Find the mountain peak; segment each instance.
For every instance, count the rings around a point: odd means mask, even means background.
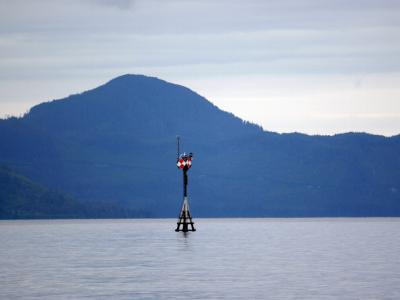
[[[98,88],[104,88],[113,87],[127,89],[125,88],[155,89],[162,87],[170,86],[169,87],[181,88],[185,89],[194,93],[194,92],[185,87],[166,81],[156,77],[139,74],[126,74],[119,76],[112,79],[103,85]]]
[[[111,136],[117,132],[130,137],[133,133],[137,136],[161,138],[167,136],[174,136],[178,133],[194,136],[201,136],[210,140],[235,138],[253,132],[258,133],[263,130],[257,126],[246,123],[232,114],[221,110],[206,99],[188,88],[153,77],[141,75],[127,74],[115,78],[103,85],[83,93],[35,106],[24,118],[31,126],[48,131],[54,131],[59,136],[74,131],[74,136],[82,134],[86,136],[99,131],[101,136]]]
[[[106,85],[112,83],[128,82],[139,81],[152,81],[167,82],[156,77],[143,75],[144,74],[123,74],[112,79],[106,83]]]

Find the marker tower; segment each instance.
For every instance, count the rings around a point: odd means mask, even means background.
[[[187,172],[191,167],[192,163],[193,155],[192,153],[186,154],[187,153],[180,154],[180,139],[181,138],[177,137],[177,167],[183,171],[183,204],[180,212],[179,219],[177,223],[177,228],[174,230],[177,232],[181,231],[184,232],[193,231],[197,231],[194,227],[194,223],[191,216],[189,208],[189,204],[187,192],[188,178]]]

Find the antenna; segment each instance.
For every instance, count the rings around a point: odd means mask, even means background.
[[[177,140],[177,159],[179,159],[180,151],[180,136],[178,135],[176,136]]]

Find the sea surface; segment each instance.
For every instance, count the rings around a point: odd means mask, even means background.
[[[197,232],[186,234],[173,232],[177,221],[172,219],[154,220],[71,220],[0,221],[0,299],[400,299],[400,218],[359,218],[307,219],[195,219]]]

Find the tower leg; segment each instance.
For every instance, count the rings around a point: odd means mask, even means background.
[[[189,210],[189,206],[187,194],[188,177],[187,174],[188,169],[186,166],[183,170],[183,193],[184,199],[182,207],[177,224],[177,229],[176,227],[175,231],[189,232],[187,231],[196,231],[195,227],[194,229],[194,224]],[[189,224],[190,226],[192,228],[189,228]],[[182,228],[180,228],[181,226],[182,224]]]
[[[180,231],[184,232],[193,231],[197,231],[194,227],[194,223],[192,220],[191,213],[190,215],[188,199],[189,198],[185,197],[183,203],[178,222],[177,223],[177,227],[175,230],[176,232]],[[182,224],[182,228],[180,228],[181,226]],[[189,227],[190,224],[190,229]]]

